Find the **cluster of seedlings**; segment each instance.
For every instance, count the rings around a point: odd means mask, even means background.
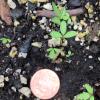
[[[51,47],[47,50],[48,54],[48,57],[53,60],[55,60],[59,55],[60,54],[63,56],[65,56],[63,49],[63,47],[67,45],[67,39],[74,37],[78,34],[77,33],[76,31],[69,31],[67,27],[69,27],[67,26],[71,23],[71,19],[69,14],[65,8],[66,7],[61,8],[57,8],[59,7],[53,2],[52,3],[53,9],[56,15],[56,16],[52,18],[52,22],[53,22],[55,26],[59,28],[60,29],[56,31],[55,29],[52,29],[51,33],[50,34],[50,35],[52,39],[52,40],[56,41],[56,45],[54,46],[53,44],[52,47]],[[69,50],[68,55],[72,55],[71,50],[70,52]]]

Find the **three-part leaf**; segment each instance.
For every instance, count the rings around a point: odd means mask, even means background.
[[[67,25],[65,21],[62,21],[60,26],[60,30],[63,36],[66,32],[67,30]]]
[[[67,32],[64,36],[64,38],[71,38],[77,35],[78,34],[74,31],[71,31]]]
[[[56,31],[52,31],[50,34],[52,38],[61,38],[62,37],[61,33],[60,33]]]

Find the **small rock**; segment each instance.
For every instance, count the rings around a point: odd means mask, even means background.
[[[4,82],[4,76],[2,75],[0,75],[0,83],[3,82]]]
[[[16,92],[16,88],[13,86],[10,88],[15,92]]]
[[[0,85],[1,88],[4,87],[4,82],[1,82]]]
[[[93,66],[89,66],[90,70],[94,69],[93,68]]]
[[[20,23],[16,20],[14,22],[14,26],[17,27]]]
[[[10,50],[9,56],[13,58],[17,55],[17,48],[16,47],[12,47],[11,52]]]
[[[17,1],[21,4],[23,4],[27,3],[28,0],[19,0]]]
[[[44,39],[48,39],[48,35],[44,35]]]
[[[47,20],[46,17],[42,17],[42,19],[38,22],[41,24],[46,23]]]
[[[4,78],[7,83],[9,81],[9,77],[6,77]]]
[[[40,42],[34,42],[33,41],[32,46],[40,48],[42,47],[42,43]]]
[[[19,57],[26,58],[27,57],[27,53],[19,52],[18,58]]]
[[[17,69],[16,72],[17,73],[21,74],[19,73],[21,73],[21,69]]]
[[[78,29],[78,26],[76,25],[74,25],[73,29],[76,30]]]
[[[49,39],[48,42],[48,46],[50,47],[55,46],[53,47],[57,46],[60,46],[61,42],[60,39],[59,39],[51,38],[53,39]]]
[[[100,61],[100,57],[98,57],[99,62]]]
[[[52,6],[51,3],[46,3],[48,4],[44,4],[43,7],[44,8],[48,10],[52,10]]]
[[[7,2],[10,8],[15,9],[16,8],[16,4],[12,1],[14,0],[7,0]]]
[[[55,67],[55,71],[61,71],[61,69],[57,67]]]
[[[89,54],[88,58],[91,59],[94,57],[90,55]]]
[[[82,31],[82,26],[80,24],[78,27],[79,32],[80,31]]]
[[[67,46],[68,45],[68,41],[66,39],[63,44],[62,42],[62,46]]]
[[[27,79],[22,75],[20,75],[20,80],[22,84],[27,84]]]
[[[21,87],[23,88],[19,89],[20,90],[18,91],[24,95],[29,98],[31,93],[31,90],[27,87]]]

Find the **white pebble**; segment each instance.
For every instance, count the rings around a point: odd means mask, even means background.
[[[16,8],[16,4],[11,0],[8,0],[7,2],[10,8],[15,9]]]
[[[42,17],[42,19],[38,22],[41,24],[46,23],[47,20],[46,17]]]
[[[6,77],[4,78],[7,83],[9,80],[9,79],[10,78]]]
[[[82,31],[82,27],[83,26],[79,25],[78,30],[81,31]]]
[[[16,88],[12,86],[11,89],[15,92],[16,92]]]
[[[1,88],[4,87],[4,82],[1,82],[0,85]]]
[[[76,25],[74,25],[73,29],[74,27],[74,30],[77,30],[78,26]]]
[[[98,57],[99,62],[100,61],[100,57]]]
[[[94,69],[93,68],[93,66],[89,66],[90,70]]]
[[[19,89],[20,90],[18,91],[24,95],[29,98],[31,93],[31,90],[27,87],[21,87],[23,88]]]
[[[4,76],[2,75],[0,75],[0,83],[3,82],[4,82]]]
[[[40,42],[34,42],[33,41],[32,46],[40,48],[42,47],[42,43]]]
[[[89,54],[88,58],[91,59],[94,57],[90,55]]]
[[[27,84],[27,79],[22,75],[20,75],[20,80],[22,84]]]
[[[44,4],[43,7],[44,8],[48,10],[52,10],[52,6],[51,3],[46,3],[48,4]]]

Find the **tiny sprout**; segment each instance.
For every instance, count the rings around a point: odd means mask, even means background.
[[[56,61],[56,59],[62,51],[61,49],[55,48],[49,48],[48,50],[47,48],[48,56],[48,57],[54,61],[55,59]]]
[[[74,95],[74,100],[95,100],[94,95],[93,96],[94,91],[93,86],[92,88],[89,84],[86,84],[84,85],[83,86],[85,90],[86,88],[86,92],[83,92],[75,96]]]
[[[66,55],[67,59],[68,58],[74,55],[74,53],[73,53],[69,50],[67,54]]]
[[[11,39],[4,37],[0,39],[0,41],[4,44],[9,44],[11,41]]]

